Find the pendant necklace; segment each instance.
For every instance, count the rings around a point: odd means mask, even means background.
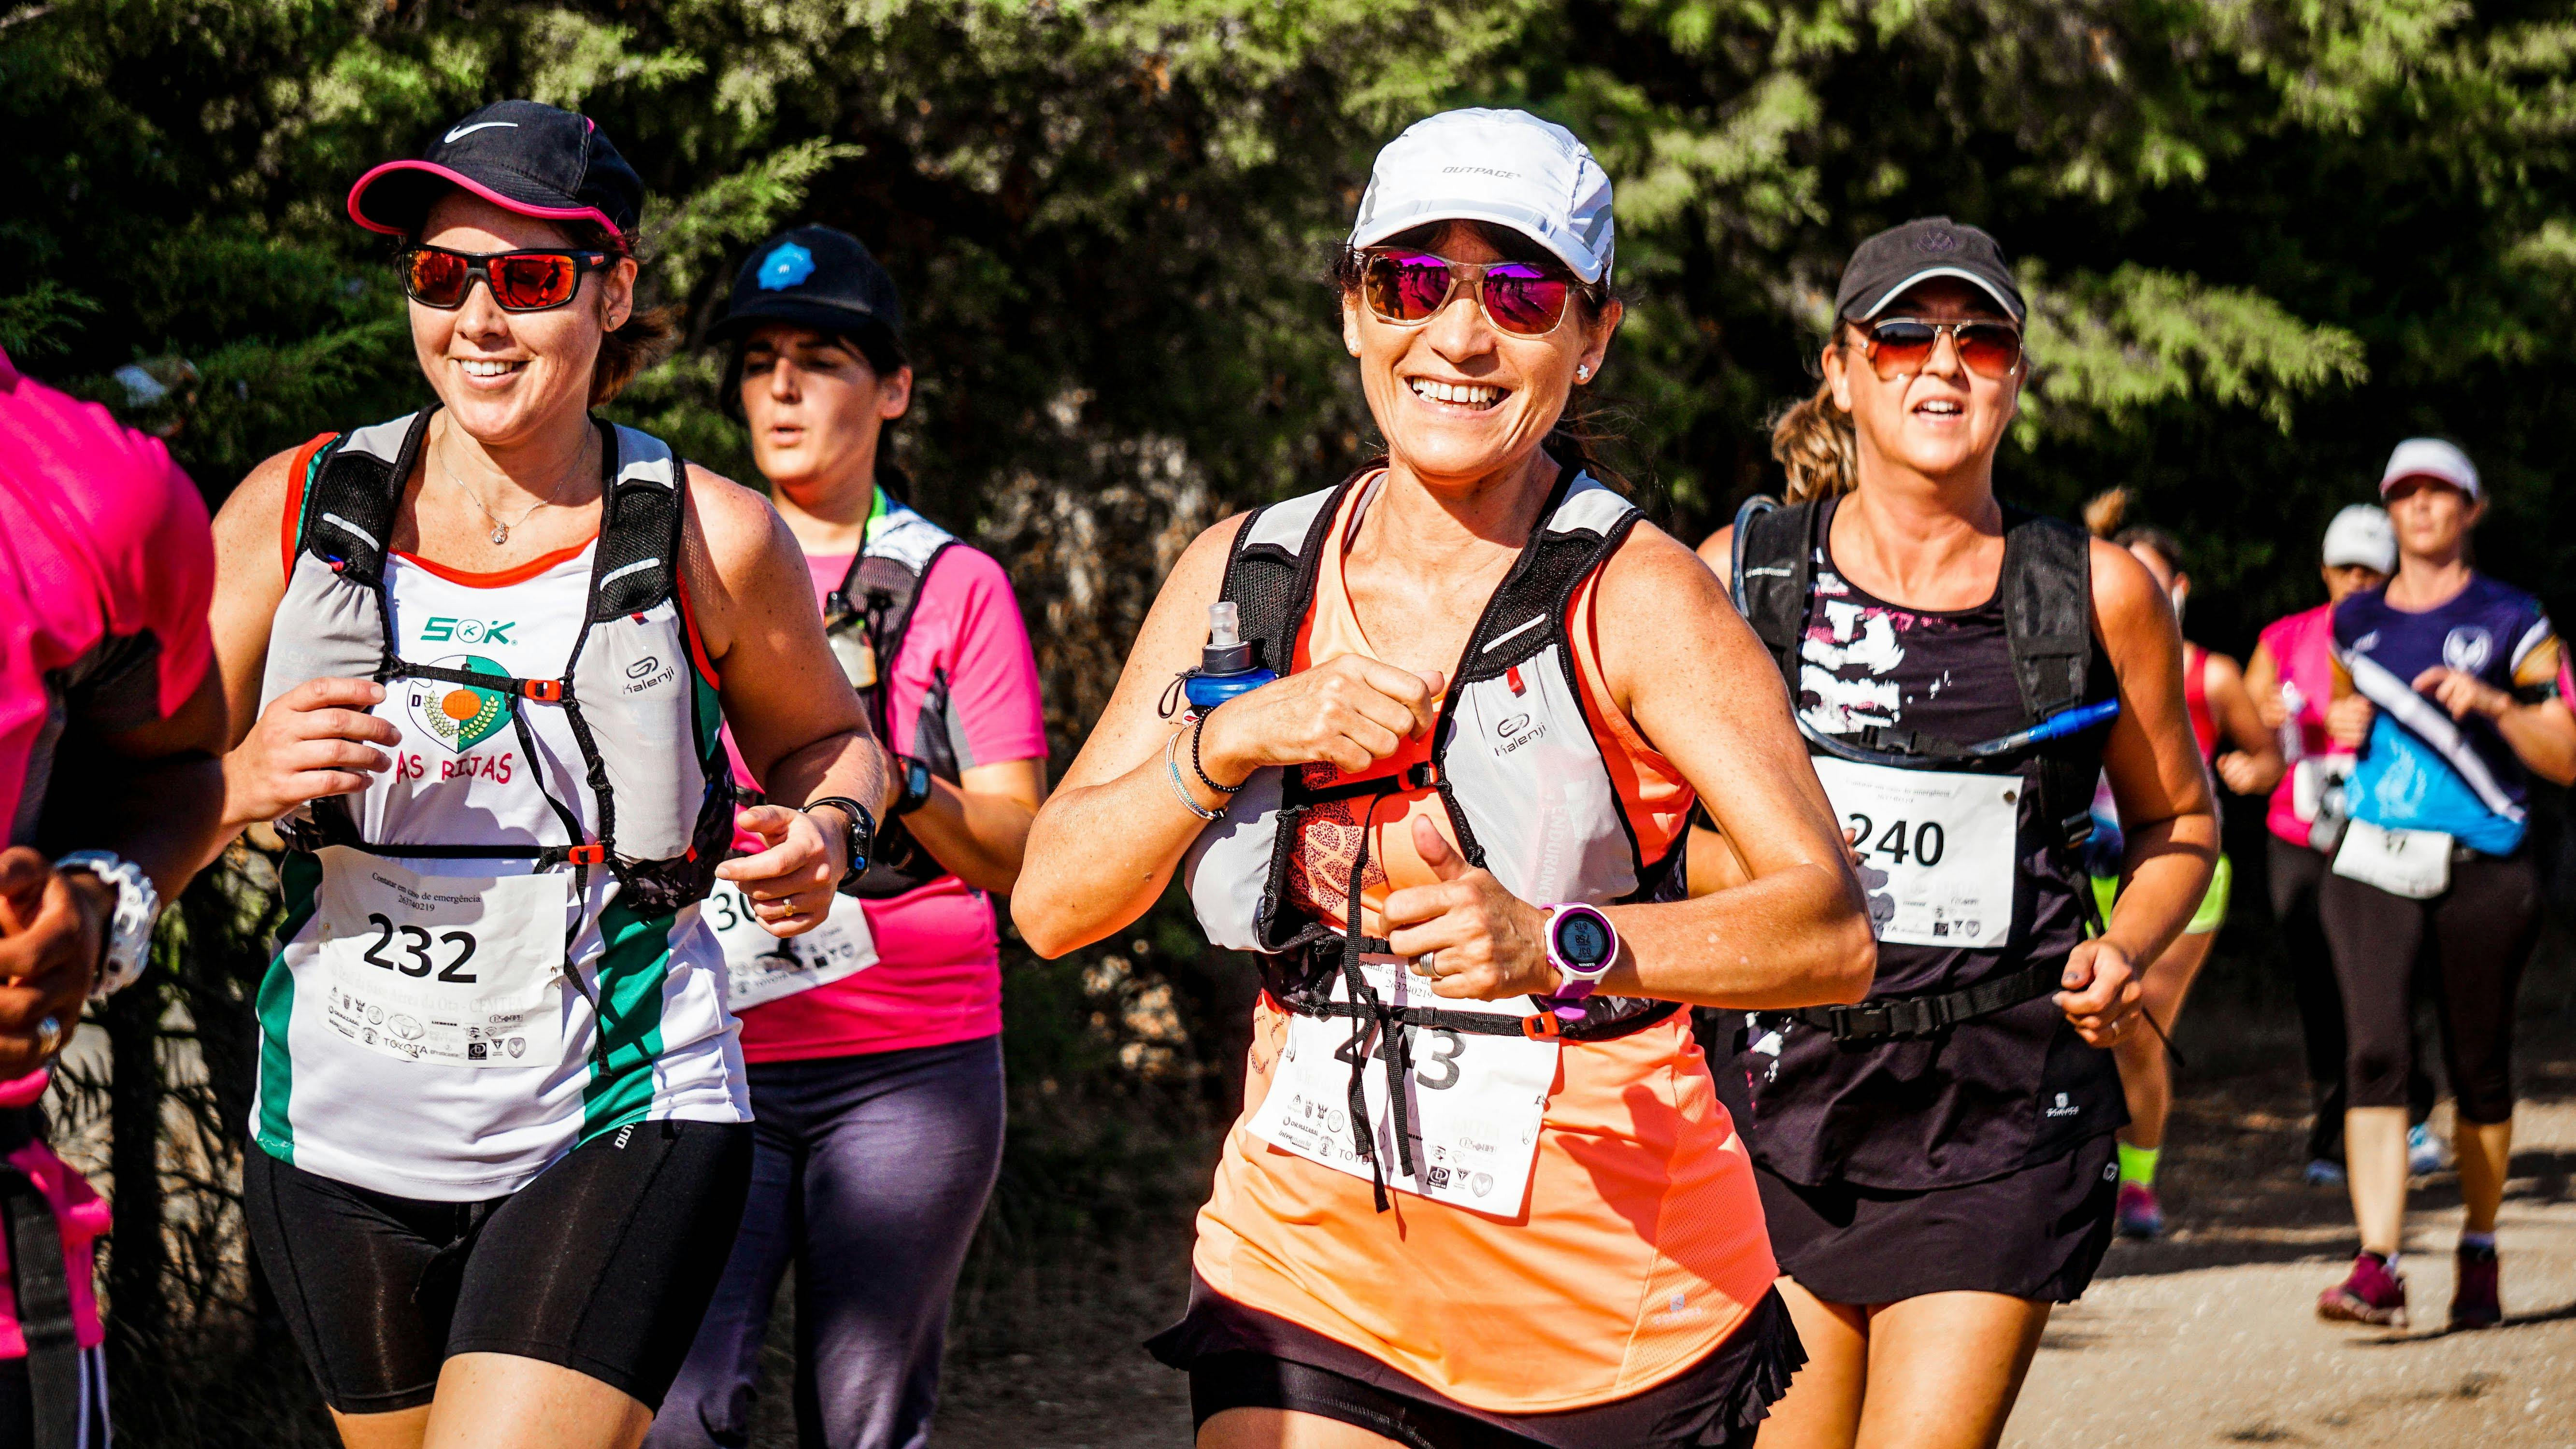
[[[466,496],[484,515],[491,524],[488,540],[496,546],[506,545],[513,529],[523,525],[536,510],[558,501],[554,496],[540,498],[523,511],[516,520],[505,523],[468,487],[454,473],[441,457],[439,463],[440,469],[450,483]],[[555,493],[560,494],[562,485],[559,481]]]

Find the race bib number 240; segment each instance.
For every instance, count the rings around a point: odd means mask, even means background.
[[[1984,949],[2001,948],[2009,938],[2014,904],[2018,802],[2024,783],[2020,776],[1904,769],[1817,756],[1812,763],[1860,859],[1875,932],[1881,942]]]

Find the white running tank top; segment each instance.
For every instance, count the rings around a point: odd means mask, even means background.
[[[751,1120],[735,1025],[722,1000],[723,956],[697,905],[647,920],[619,908],[614,874],[591,866],[585,901],[570,901],[571,867],[556,867],[561,893],[507,940],[461,941],[436,918],[439,889],[406,877],[529,877],[532,861],[377,857],[337,848],[285,861],[286,940],[259,996],[264,1048],[251,1124],[262,1149],[309,1172],[405,1198],[476,1201],[514,1192],[584,1139],[639,1120]],[[349,801],[362,838],[376,843],[565,845],[569,835],[536,781],[580,818],[585,838],[597,838],[597,809],[564,711],[434,680],[401,679],[374,712],[403,731],[394,766]],[[422,664],[541,679],[562,677],[586,608],[596,541],[508,574],[476,577],[388,553],[385,577],[399,657]],[[490,1065],[400,1055],[421,1046],[421,1025],[401,1007],[478,988],[438,983],[506,978],[485,968],[517,958],[522,981],[561,963],[568,930],[574,967],[606,1004],[611,1025],[602,1063],[597,1014],[582,993],[560,979],[536,988],[546,1006],[489,1043]],[[391,922],[407,904],[423,911],[421,931]],[[523,710],[537,751],[531,760],[512,711]]]

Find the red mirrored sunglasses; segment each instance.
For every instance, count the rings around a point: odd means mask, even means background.
[[[1462,286],[1474,293],[1485,315],[1498,330],[1520,337],[1540,337],[1552,332],[1562,320],[1576,285],[1571,276],[1525,262],[1511,261],[1480,265],[1453,262],[1429,253],[1368,252],[1362,271],[1362,291],[1373,313],[1385,322],[1417,325],[1442,310]]]
[[[406,296],[427,306],[448,311],[462,306],[474,280],[481,277],[495,302],[503,311],[522,312],[556,308],[573,300],[583,273],[606,270],[616,258],[606,251],[526,250],[491,253],[469,253],[420,244],[404,251],[399,261]]]
[[[1865,355],[1879,378],[1888,380],[1920,373],[1929,363],[1943,333],[1949,334],[1962,364],[1970,371],[1994,381],[2011,377],[2022,361],[2023,347],[2021,331],[2006,324],[1986,321],[1932,322],[1908,318],[1890,318],[1863,325]]]

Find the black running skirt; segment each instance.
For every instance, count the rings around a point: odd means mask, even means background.
[[[2106,1132],[2053,1160],[1978,1183],[1919,1191],[1864,1189],[1842,1184],[1802,1188],[1756,1164],[1756,1175],[1775,1256],[1783,1273],[1823,1301],[1849,1305],[1882,1304],[1938,1292],[1983,1291],[2040,1301],[2073,1302],[2087,1287],[2111,1240],[2116,1189],[2115,1138]]]
[[[1807,1357],[1778,1292],[1767,1292],[1735,1332],[1694,1366],[1637,1395],[1584,1409],[1522,1416],[1467,1407],[1373,1357],[1275,1315],[1226,1299],[1193,1273],[1191,1301],[1182,1320],[1146,1345],[1158,1360],[1191,1374],[1194,1426],[1233,1408],[1264,1408],[1307,1413],[1362,1428],[1412,1449],[1751,1449],[1758,1426]]]

